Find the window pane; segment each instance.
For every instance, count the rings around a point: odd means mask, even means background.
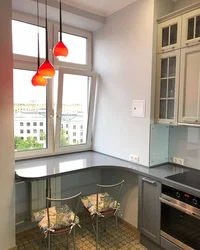
[[[164,58],[166,59],[162,59],[161,62],[161,78],[163,78],[167,77],[167,72],[168,62],[168,58]]]
[[[176,72],[176,57],[173,57],[169,58],[169,75],[167,76],[171,77],[175,76]]]
[[[46,134],[46,87],[36,87],[32,86],[31,82],[32,76],[36,73],[32,71],[14,69],[14,121],[15,151],[22,151],[33,150],[37,149],[46,148],[47,143]],[[21,137],[21,132],[23,125],[23,140]],[[42,133],[39,131],[42,127]]]
[[[73,35],[69,34],[63,33],[63,41],[64,43],[67,47],[69,52],[67,57],[65,58],[59,58],[59,61],[86,65],[87,61],[87,40],[86,38]]]
[[[12,23],[12,31],[13,49],[13,53],[28,56],[37,57],[37,30],[38,30],[37,26],[26,23],[13,20]],[[45,59],[45,45],[46,41],[45,36],[45,28],[40,27],[39,29],[40,37],[40,56]]]
[[[196,19],[196,37],[200,37],[200,16],[197,16]]]
[[[160,100],[160,111],[159,118],[161,119],[165,119],[166,117],[166,100]]]
[[[192,18],[188,20],[188,35],[187,40],[193,39],[194,37],[194,18]]]
[[[163,29],[162,32],[162,47],[168,46],[169,36],[169,27],[167,27]]]
[[[161,81],[160,96],[160,98],[166,98],[167,96],[167,79],[164,79],[162,80]]]
[[[170,37],[170,45],[178,43],[177,42],[177,24],[171,26]]]
[[[168,82],[168,97],[171,98],[175,97],[175,78],[171,78],[173,79],[169,79]]]
[[[174,100],[168,100],[167,116],[168,119],[174,119]]]
[[[86,76],[83,76],[66,74],[64,76],[63,88],[62,109],[61,127],[60,136],[60,147],[64,146],[82,144],[86,143],[87,128],[88,116],[88,105],[90,78]]]

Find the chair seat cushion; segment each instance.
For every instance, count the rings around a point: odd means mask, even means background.
[[[44,209],[34,213],[34,217],[35,221],[39,222],[38,225],[43,232],[45,232],[49,229],[51,230],[58,229],[66,227],[70,227],[74,224],[72,223],[79,224],[79,219],[77,215],[74,223],[74,217],[75,215],[71,209],[66,205],[61,205],[63,206],[54,206],[49,208],[50,227],[48,228],[48,222],[47,209]]]
[[[99,193],[98,196],[98,211],[97,208],[97,194],[93,194],[88,196],[82,197],[81,201],[83,205],[90,213],[92,215],[98,212],[100,213],[109,210],[113,209],[114,210],[119,209],[120,205],[119,202],[117,205],[117,201],[113,200],[115,199],[107,193]]]

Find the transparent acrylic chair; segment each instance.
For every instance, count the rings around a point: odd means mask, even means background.
[[[91,221],[92,226],[96,237],[96,249],[98,249],[99,237],[99,219],[105,220],[104,221],[104,226],[105,226],[104,230],[106,231],[106,219],[111,218],[109,217],[115,216],[115,221],[117,234],[119,233],[118,222],[118,213],[120,213],[121,215],[120,209],[120,205],[119,200],[121,192],[124,182],[124,180],[116,184],[108,185],[103,185],[97,184],[97,192],[96,194],[92,194],[81,198],[81,201],[84,207],[84,226],[85,224],[85,216],[88,215]]]
[[[60,199],[55,199],[46,197],[46,200],[47,208],[35,213],[34,214],[35,220],[40,223],[38,223],[38,225],[44,236],[45,240],[46,248],[49,250],[51,250],[51,237],[54,236],[65,234],[66,236],[67,250],[68,248],[68,238],[72,231],[73,235],[73,240],[74,250],[76,250],[75,231],[76,224],[77,225],[79,225],[79,219],[77,215],[78,208],[80,203],[80,198],[81,192],[71,197]],[[54,203],[54,206],[51,206],[51,203]]]

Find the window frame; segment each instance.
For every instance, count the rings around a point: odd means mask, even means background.
[[[60,67],[69,68],[80,69],[88,71],[92,70],[92,32],[81,29],[64,24],[62,27],[62,33],[70,34],[71,35],[83,37],[87,39],[86,56],[86,64],[81,64],[69,62],[63,62],[54,57],[54,63],[55,67]],[[53,43],[56,44],[58,43],[59,24],[55,23],[53,28],[54,32],[54,36]]]
[[[95,94],[96,90],[96,84],[97,74],[93,71],[85,71],[78,69],[60,68],[59,72],[58,83],[58,95],[57,102],[56,121],[55,142],[55,153],[69,153],[81,151],[91,150],[92,144],[92,130],[94,111]],[[71,145],[64,147],[60,147],[60,133],[61,129],[62,107],[62,100],[63,86],[63,82],[64,74],[77,75],[91,77],[91,81],[90,88],[88,103],[88,116],[87,127],[86,142],[85,144]]]
[[[92,145],[92,131],[94,108],[94,104],[96,88],[97,82],[96,84],[97,74],[92,71],[92,32],[67,25],[63,25],[63,33],[71,34],[77,36],[85,37],[87,40],[87,48],[86,57],[87,55],[86,65],[79,64],[67,62],[61,62],[56,59],[53,55],[53,48],[58,41],[59,23],[52,20],[48,20],[48,32],[49,54],[49,58],[54,65],[55,69],[58,70],[59,77],[58,78],[58,86],[59,82],[60,72],[65,72],[68,74],[78,74],[90,77],[92,77],[91,81],[91,85],[90,96],[88,106],[88,125],[87,135],[86,139],[88,143],[79,145],[68,146],[60,148],[56,147],[59,145],[59,137],[56,135],[58,127],[58,116],[54,117],[58,109],[58,102],[54,107],[54,97],[53,93],[54,79],[49,80],[46,89],[46,114],[47,120],[46,131],[46,135],[48,139],[47,148],[41,149],[23,151],[15,152],[15,160],[31,159],[41,157],[58,155],[73,152],[83,151],[90,150]],[[13,69],[36,71],[37,69],[37,57],[15,54],[13,52]],[[12,16],[12,20],[14,20],[37,26],[37,21],[36,16],[18,11],[13,11]],[[45,19],[40,18],[40,27],[45,28]],[[20,129],[25,129],[24,122],[22,127],[20,124]],[[57,96],[60,96],[59,89],[58,87]],[[41,64],[46,59],[41,58]],[[35,127],[33,125],[33,130]],[[61,126],[61,119],[60,124]]]
[[[53,104],[51,96],[52,96],[52,81],[48,79],[48,83],[46,87],[46,116],[47,118],[46,133],[48,140],[47,147],[48,148],[23,151],[18,151],[20,152],[15,151],[15,159],[18,160],[29,158],[34,158],[40,156],[44,156],[49,155],[53,153],[54,136],[53,111]],[[33,63],[29,63],[15,60],[13,64],[13,70],[15,69],[31,71],[36,71],[37,69],[37,65]],[[14,85],[14,80],[13,83]],[[14,102],[13,105],[14,107]]]

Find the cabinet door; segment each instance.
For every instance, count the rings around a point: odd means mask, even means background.
[[[195,46],[182,49],[181,52],[181,58],[180,77],[180,81],[179,112],[179,122],[187,123],[200,123],[199,110],[200,112],[200,44],[199,46]]]
[[[200,44],[200,9],[199,9],[192,11],[183,15],[182,20],[183,23],[182,28],[182,36],[181,47],[185,47],[193,45]]]
[[[177,17],[168,21],[158,24],[158,45],[157,52],[160,53],[172,51],[172,50],[180,48],[181,32],[181,17]]]
[[[177,50],[175,51],[158,55],[157,62],[157,76],[156,99],[157,99],[156,106],[156,122],[160,123],[171,124],[176,124],[177,122],[177,114],[178,98],[179,76],[180,51],[181,50]]]
[[[159,197],[160,197],[161,189],[161,183],[158,182],[145,177],[139,176],[139,213],[138,224],[140,233],[147,237],[151,240],[158,244],[160,243],[160,215],[161,211],[160,206],[161,208]]]

